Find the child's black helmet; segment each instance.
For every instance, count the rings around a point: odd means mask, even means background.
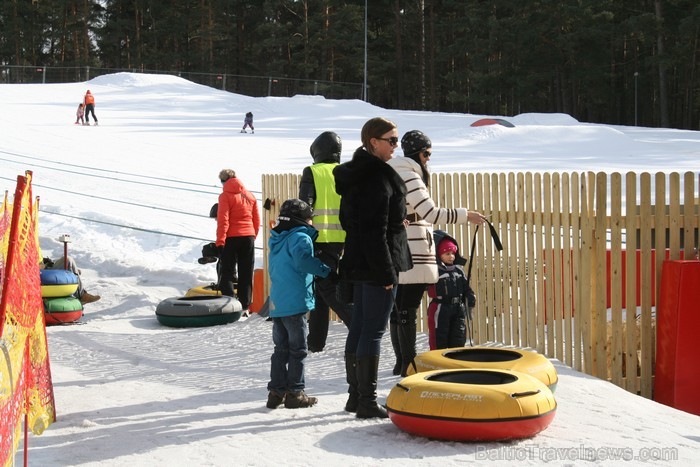
[[[310,153],[315,163],[326,162],[334,162],[339,163],[342,150],[342,142],[340,137],[335,132],[327,131],[319,135],[310,146]]]
[[[313,214],[313,208],[301,199],[288,199],[282,204],[279,215],[280,218],[287,218],[297,220],[306,221],[312,218]]]
[[[404,134],[401,140],[401,145],[404,155],[409,157],[416,155],[420,152],[432,147],[431,140],[422,132],[418,130],[411,130]]]

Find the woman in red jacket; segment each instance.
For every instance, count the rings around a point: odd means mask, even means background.
[[[255,257],[254,248],[254,242],[260,228],[260,217],[256,198],[244,186],[232,169],[224,169],[218,174],[224,190],[219,197],[217,217],[217,232],[216,245],[219,249],[221,265],[220,290],[223,295],[234,296],[233,284],[236,267],[238,271],[237,290],[237,297],[242,306],[243,310],[247,310],[251,302],[253,277]]]
[[[85,107],[84,115],[85,119],[85,125],[89,125],[90,120],[88,119],[91,112],[95,123],[95,125],[98,125],[98,121],[94,111],[95,107],[95,100],[93,95],[92,95],[90,90],[87,90],[86,94],[85,94],[83,103]]]

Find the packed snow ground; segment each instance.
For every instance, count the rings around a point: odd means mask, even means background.
[[[86,83],[38,85],[0,85],[0,187],[13,195],[16,176],[32,169],[34,194],[40,197],[40,242],[45,256],[58,257],[64,249],[57,236],[71,234],[70,254],[78,261],[88,291],[102,295],[102,300],[88,306],[80,324],[47,328],[58,419],[42,436],[29,435],[29,465],[67,466],[164,465],[336,465],[359,466],[392,465],[695,465],[700,455],[700,418],[650,401],[555,362],[560,378],[556,396],[559,411],[549,428],[530,440],[494,443],[454,443],[417,438],[402,432],[387,420],[358,420],[343,411],[346,389],[342,356],[346,331],[342,324],[332,323],[326,351],[307,357],[307,392],[320,398],[317,407],[300,410],[269,410],[264,407],[272,348],[270,323],[255,315],[230,325],[206,328],[170,329],[156,322],[154,308],[164,298],[181,295],[190,287],[215,281],[214,266],[197,264],[202,244],[214,238],[215,223],[207,216],[221,189],[216,176],[221,168],[233,168],[248,188],[260,195],[262,173],[298,173],[312,162],[307,147],[324,130],[338,131],[344,142],[343,161],[348,160],[359,143],[359,130],[368,117],[385,116],[397,122],[400,133],[419,128],[433,139],[432,171],[510,172],[578,171],[700,171],[700,132],[586,124],[561,114],[528,114],[505,118],[517,126],[469,127],[482,116],[381,109],[360,101],[334,101],[315,96],[252,98],[210,89],[175,77],[124,73],[98,77]],[[87,88],[96,96],[99,127],[73,125],[76,108]],[[387,334],[380,363],[379,395],[382,401],[399,378],[391,375],[392,356]],[[255,113],[256,134],[239,134],[246,111]],[[418,350],[427,350],[427,336],[419,335]]]

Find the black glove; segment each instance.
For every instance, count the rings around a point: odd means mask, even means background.
[[[217,251],[219,259],[220,258],[222,258],[224,250],[224,246],[223,245],[221,246],[217,246]]]
[[[330,281],[333,284],[338,284],[340,280],[340,278],[336,271],[333,270],[332,269],[328,275],[325,279]]]
[[[476,299],[475,294],[472,288],[469,285],[467,293],[467,304],[469,308],[472,308],[476,306]]]

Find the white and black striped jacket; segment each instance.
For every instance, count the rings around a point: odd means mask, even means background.
[[[413,263],[413,268],[400,274],[398,283],[409,284],[432,284],[437,282],[438,276],[435,247],[432,234],[433,224],[467,224],[468,209],[464,208],[447,209],[438,207],[431,198],[428,190],[421,177],[422,171],[418,163],[407,157],[395,157],[387,162],[397,171],[406,185],[407,216],[410,223],[407,230],[408,241]]]

